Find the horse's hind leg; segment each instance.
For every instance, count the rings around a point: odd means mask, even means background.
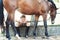
[[[43,19],[45,30],[45,36],[48,37],[47,25],[47,14],[45,14],[43,15]]]
[[[12,27],[14,32],[14,36],[16,36],[17,32],[14,22],[12,20],[11,25]]]
[[[36,36],[36,30],[38,21],[39,15],[35,15],[35,19],[34,23],[35,29],[34,27],[33,35]]]
[[[10,23],[7,17],[6,26],[6,38],[8,38],[10,40],[9,28],[9,25]]]

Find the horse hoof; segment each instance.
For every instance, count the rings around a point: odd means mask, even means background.
[[[56,22],[53,21],[50,23],[54,24]]]
[[[54,24],[53,22],[52,24]]]
[[[37,36],[34,36],[34,38],[35,40]]]
[[[7,38],[6,40],[11,40],[11,38]]]

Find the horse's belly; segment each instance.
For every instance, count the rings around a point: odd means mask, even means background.
[[[23,8],[25,9],[21,9],[21,12],[27,14],[32,14],[34,12],[32,10],[28,8]]]
[[[25,14],[32,14],[36,12],[38,7],[37,6],[35,1],[33,0],[25,0],[23,1],[19,1],[18,3],[18,7],[22,13],[23,12]]]
[[[29,12],[29,14],[33,13],[33,8],[32,7],[28,5],[23,3],[23,5],[22,3],[19,7],[20,12],[22,12],[28,14]]]

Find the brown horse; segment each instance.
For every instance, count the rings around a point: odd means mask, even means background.
[[[13,22],[14,21],[14,14],[16,9],[17,10],[23,14],[25,14],[25,15],[35,15],[35,29],[34,29],[34,34],[36,36],[36,27],[37,27],[37,22],[38,22],[38,19],[41,14],[43,18],[44,26],[45,27],[45,36],[47,36],[48,37],[48,31],[47,31],[47,13],[50,11],[51,13],[50,14],[51,15],[52,21],[55,19],[56,14],[55,14],[55,11],[56,11],[55,9],[54,10],[50,7],[52,5],[47,0],[3,0],[3,3],[6,10],[7,10],[8,13],[8,18],[7,21]],[[7,26],[7,23],[6,23]],[[8,28],[6,27],[8,29]],[[52,10],[53,10],[53,11]]]

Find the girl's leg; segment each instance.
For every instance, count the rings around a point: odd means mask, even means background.
[[[25,35],[25,37],[28,37],[29,27],[30,26],[26,26]]]
[[[20,28],[18,27],[16,27],[17,33],[19,36],[20,37],[21,37],[20,32]]]

